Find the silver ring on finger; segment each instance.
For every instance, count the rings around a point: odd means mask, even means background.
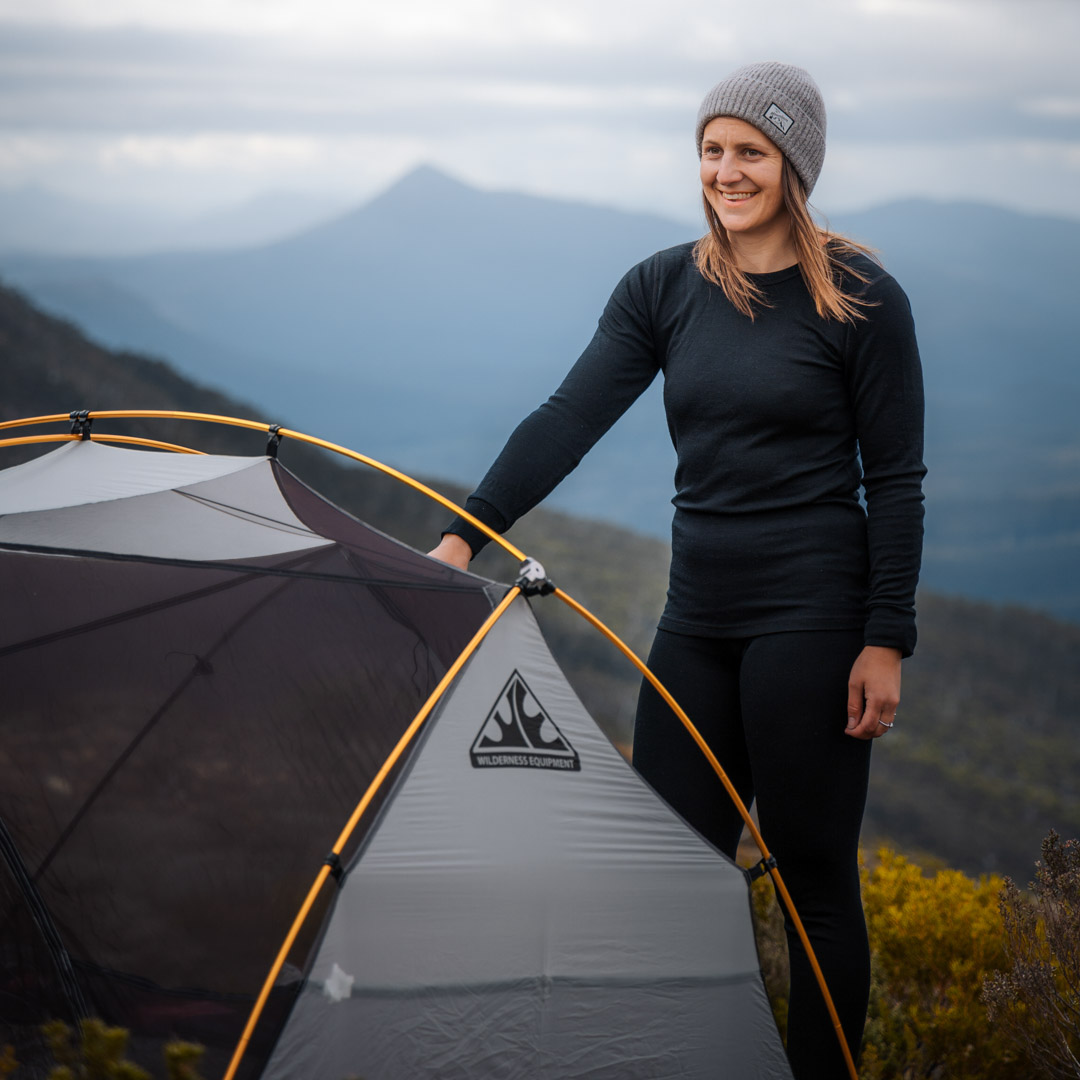
[[[893,722],[887,722],[883,720],[879,719],[878,724],[886,728],[886,729],[890,729],[894,726],[895,718]]]

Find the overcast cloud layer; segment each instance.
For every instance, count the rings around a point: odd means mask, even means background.
[[[209,205],[276,188],[316,191],[358,202],[417,163],[437,165],[475,183],[693,217],[697,206],[693,121],[703,92],[734,67],[758,59],[783,59],[809,68],[822,87],[829,109],[829,150],[815,202],[829,211],[861,207],[899,197],[966,198],[1080,218],[1080,165],[1080,3],[1072,0],[780,0],[767,4],[705,5],[690,1],[558,0],[528,7],[505,0],[328,0],[313,6],[294,0],[44,0],[0,0],[0,187],[40,182],[72,196]]]

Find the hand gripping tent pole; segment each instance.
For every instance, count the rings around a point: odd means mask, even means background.
[[[84,439],[131,444],[184,453],[201,453],[188,447],[137,437],[91,432],[94,419],[166,419],[208,422],[266,432],[274,443],[284,437],[332,451],[388,475],[461,516],[523,564],[523,575],[516,585],[510,589],[446,673],[391,752],[353,812],[312,885],[267,976],[223,1080],[233,1080],[270,993],[290,949],[328,876],[340,874],[339,855],[384,781],[473,652],[517,596],[525,592],[553,593],[615,645],[660,694],[701,750],[739,812],[762,856],[757,868],[769,874],[799,936],[825,1001],[851,1080],[858,1080],[854,1061],[822,971],[776,861],[721,764],[687,714],[646,664],[602,621],[564,591],[550,584],[538,563],[450,499],[404,473],[356,451],[304,433],[253,420],[197,412],[162,410],[84,410],[0,422],[0,430],[41,424],[72,422],[70,434],[34,435],[0,439],[0,447]],[[527,587],[539,578],[542,587]]]

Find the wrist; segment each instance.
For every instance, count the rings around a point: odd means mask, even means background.
[[[455,533],[447,532],[442,535],[440,547],[449,554],[453,555],[456,559],[464,559],[466,564],[473,558],[473,552],[467,541]]]
[[[870,653],[889,657],[898,660],[903,659],[903,652],[899,647],[874,645],[867,644],[862,651]]]

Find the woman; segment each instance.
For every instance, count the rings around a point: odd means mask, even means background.
[[[857,845],[867,786],[871,742],[891,729],[899,700],[901,660],[915,645],[914,600],[922,542],[922,386],[918,352],[906,296],[863,248],[814,226],[806,206],[825,155],[825,112],[819,90],[805,70],[768,62],[741,68],[710,90],[700,109],[696,131],[708,235],[698,242],[660,252],[632,269],[614,291],[588,348],[552,397],[521,424],[465,508],[500,532],[549,493],[661,370],[668,422],[678,456],[670,588],[648,664],[697,724],[747,803],[757,797],[761,825],[822,964],[853,1054],[860,1045],[869,988],[869,954],[859,892]],[[668,802],[722,851],[734,856],[742,824],[703,756],[650,686],[642,687],[635,727],[634,765]],[[791,977],[788,1053],[798,1080],[846,1076],[838,1044],[804,952],[788,925]],[[459,517],[432,554],[462,568],[484,543],[483,535]]]

